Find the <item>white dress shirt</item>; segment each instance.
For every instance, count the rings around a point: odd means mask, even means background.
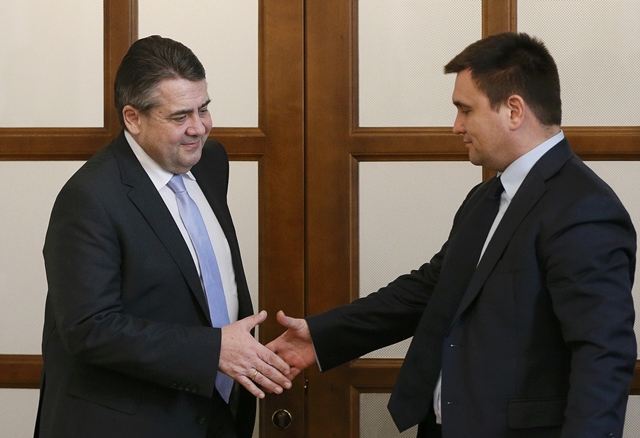
[[[237,288],[229,244],[218,220],[191,172],[190,171],[183,175],[183,180],[190,196],[198,207],[205,223],[216,257],[223,285],[230,322],[232,323],[238,320],[238,312],[239,308]],[[164,201],[181,233],[191,253],[196,268],[200,275],[200,269],[196,253],[185,227],[180,217],[175,194],[167,185],[173,174],[165,170],[147,154],[129,133],[125,130],[125,136],[132,150]]]

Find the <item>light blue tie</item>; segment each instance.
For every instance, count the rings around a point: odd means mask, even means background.
[[[213,327],[222,327],[230,323],[222,282],[216,258],[204,221],[196,204],[187,192],[182,175],[175,174],[167,184],[175,194],[180,216],[189,236],[197,255],[202,280],[209,308],[212,323]],[[224,399],[228,402],[234,380],[225,374],[218,371],[216,378],[216,387]]]

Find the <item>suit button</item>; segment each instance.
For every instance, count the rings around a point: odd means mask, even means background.
[[[201,425],[203,425],[207,423],[207,419],[205,415],[201,415],[196,418],[197,423]]]

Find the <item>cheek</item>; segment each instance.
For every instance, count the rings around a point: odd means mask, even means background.
[[[165,130],[162,134],[163,136],[163,140],[168,144],[170,144],[176,147],[180,145],[185,139],[189,137],[187,133],[187,128],[180,126],[178,127],[173,127],[170,129]]]

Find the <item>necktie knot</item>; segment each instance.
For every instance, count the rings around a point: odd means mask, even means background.
[[[174,193],[178,194],[182,193],[186,191],[186,188],[181,174],[174,174],[170,181],[167,184]]]
[[[492,199],[498,199],[502,196],[501,195],[504,190],[500,177],[497,177],[493,182],[491,187],[490,188],[488,196]]]

